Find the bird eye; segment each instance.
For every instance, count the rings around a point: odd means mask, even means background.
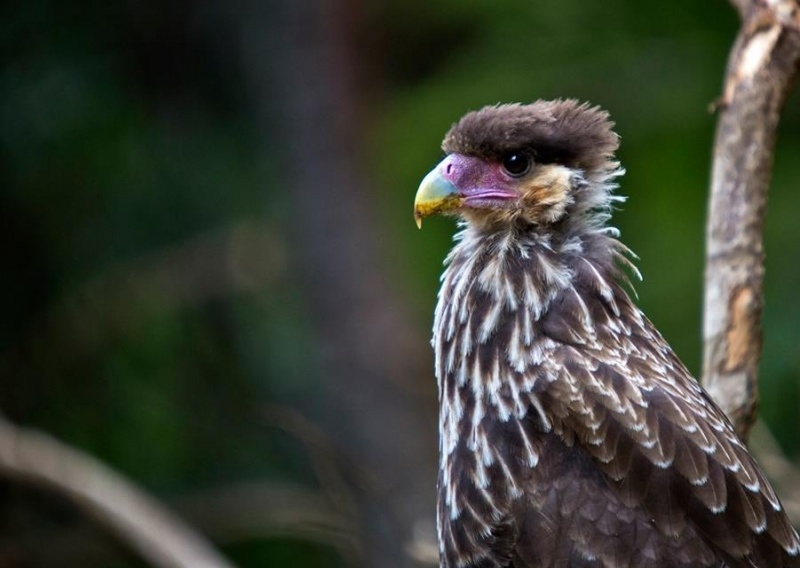
[[[530,169],[530,160],[526,155],[520,152],[512,152],[504,156],[502,160],[502,165],[505,171],[510,175],[514,177],[520,177],[526,174]]]

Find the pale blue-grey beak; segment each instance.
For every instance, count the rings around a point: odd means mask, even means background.
[[[454,210],[462,205],[464,198],[455,186],[440,173],[441,167],[441,162],[423,178],[415,197],[414,206],[414,219],[419,229],[422,225],[422,218],[429,216]]]

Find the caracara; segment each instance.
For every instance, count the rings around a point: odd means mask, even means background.
[[[441,567],[582,567],[800,567],[800,542],[769,482],[718,406],[711,400],[629,296],[626,274],[637,274],[615,228],[607,226],[618,178],[623,172],[614,156],[619,141],[606,112],[571,99],[491,106],[466,114],[447,134],[442,145],[447,157],[423,179],[415,199],[415,219],[438,213],[455,215],[462,221],[455,245],[447,259],[435,314],[433,341],[440,400],[440,461],[437,509]]]

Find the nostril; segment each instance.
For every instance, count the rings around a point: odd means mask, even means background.
[[[446,174],[448,174],[448,175],[452,173],[452,164],[447,164],[446,169]]]

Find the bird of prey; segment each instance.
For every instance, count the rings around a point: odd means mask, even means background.
[[[428,214],[451,214],[461,219],[461,230],[447,259],[435,314],[433,342],[440,403],[440,461],[437,512],[441,567],[471,567],[633,568],[638,567],[800,567],[800,541],[772,487],[726,418],[631,299],[626,274],[637,275],[631,254],[608,223],[621,168],[614,155],[619,142],[606,111],[570,99],[492,106],[466,114],[448,132],[442,145],[447,156],[424,178],[416,195],[414,212],[418,225]]]

